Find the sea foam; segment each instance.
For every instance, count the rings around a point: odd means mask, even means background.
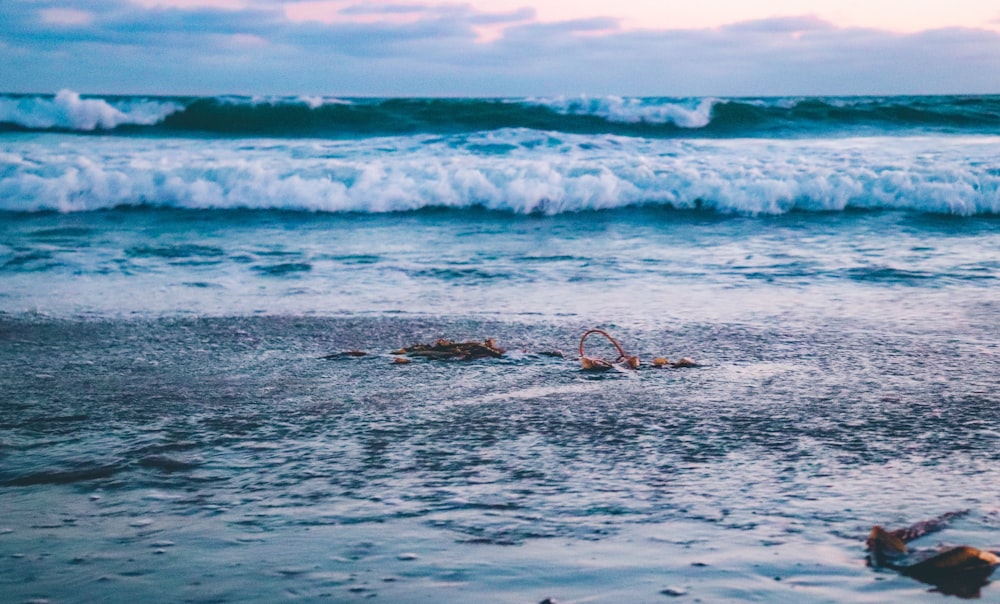
[[[181,105],[175,102],[146,99],[136,100],[122,99],[113,101],[97,98],[82,98],[77,92],[61,89],[54,97],[24,97],[0,96],[0,122],[15,124],[28,129],[63,129],[87,131],[113,129],[122,125],[150,125],[158,123],[168,115],[181,109]]]
[[[85,211],[132,205],[203,209],[243,208],[372,213],[408,211],[431,207],[460,208],[478,207],[520,214],[551,214],[641,206],[708,209],[737,214],[780,214],[792,211],[838,211],[850,208],[895,209],[958,215],[1000,214],[1000,172],[995,169],[995,157],[1000,156],[1000,137],[903,137],[833,140],[754,140],[686,141],[543,134],[525,129],[468,136],[443,137],[419,136],[342,141],[254,139],[223,140],[99,138],[77,146],[69,135],[51,135],[28,142],[0,145],[0,209],[11,211]]]
[[[649,99],[614,96],[597,97],[579,96],[529,99],[525,102],[546,107],[562,115],[591,116],[599,117],[613,123],[635,124],[639,123],[656,124],[671,124],[683,128],[703,128],[711,122],[713,108],[720,100],[713,98],[671,101],[660,99]]]

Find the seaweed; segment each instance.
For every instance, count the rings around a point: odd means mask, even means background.
[[[965,545],[932,549],[910,550],[906,543],[928,534],[944,529],[952,519],[967,514],[966,510],[946,513],[936,518],[920,522],[904,528],[890,531],[878,525],[873,526],[866,541],[868,552],[868,564],[874,568],[888,568],[934,587],[942,593],[965,598],[978,598],[982,587],[989,583],[989,578],[1000,563],[1000,558],[996,553]]]
[[[456,342],[445,339],[439,339],[433,345],[417,344],[394,351],[393,355],[405,355],[409,357],[420,357],[435,360],[452,360],[465,361],[488,358],[499,358],[507,351],[498,347],[492,338],[488,338],[481,342],[474,341]]]

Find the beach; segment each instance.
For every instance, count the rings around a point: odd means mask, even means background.
[[[11,601],[410,602],[943,601],[933,586],[866,564],[865,538],[872,525],[899,527],[961,509],[969,512],[921,543],[1000,548],[997,377],[1000,373],[1000,210],[997,126],[968,107],[994,108],[996,98],[712,100],[453,102],[439,112],[408,102],[106,97],[99,101],[129,119],[91,129],[86,121],[35,125],[11,114],[0,140],[0,589]],[[579,338],[590,328],[604,328],[643,363],[637,371],[583,372],[578,357]],[[506,351],[500,358],[394,363],[399,348],[441,340],[493,340]],[[197,119],[209,110],[254,118],[235,132],[208,132]],[[653,367],[655,357],[693,359],[695,367]],[[375,113],[384,127],[370,136],[360,133]],[[589,341],[595,354],[615,356],[607,345]]]
[[[425,341],[439,334],[496,334],[515,347],[549,349],[575,338],[573,325],[452,319],[251,317],[241,318],[66,322],[33,318],[3,321],[7,435],[5,448],[4,589],[22,599],[154,599],[164,588],[190,601],[265,601],[277,598],[347,600],[375,595],[393,601],[614,601],[656,601],[671,587],[706,601],[801,598],[810,601],[940,598],[915,581],[865,568],[863,538],[871,524],[901,524],[950,510],[973,509],[947,536],[954,542],[989,543],[998,533],[993,386],[998,353],[985,334],[886,333],[834,324],[822,328],[682,323],[660,330],[616,329],[635,352],[674,350],[697,356],[703,367],[587,375],[572,360],[523,353],[510,359],[392,365],[388,352],[401,342]],[[321,359],[331,351],[364,347],[370,357]]]

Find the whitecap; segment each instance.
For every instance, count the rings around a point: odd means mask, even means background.
[[[99,98],[82,98],[79,93],[65,89],[60,91],[53,97],[36,96],[32,97],[0,97],[0,122],[13,123],[30,129],[41,129],[58,128],[85,131],[108,130],[127,124],[150,125],[158,123],[166,117],[182,108],[178,103],[151,99],[133,100],[124,99],[111,101]]]
[[[540,105],[564,115],[589,115],[603,118],[611,122],[622,123],[670,124],[683,128],[693,129],[706,127],[711,121],[713,108],[720,100],[713,98],[706,98],[687,100],[671,100],[613,96],[597,97],[579,96],[573,97],[535,98],[526,100],[528,104]]]
[[[521,143],[537,139],[537,131],[515,130],[489,133],[488,139],[510,142],[505,152],[480,153],[475,150],[488,135],[462,137],[460,141],[431,137],[393,137],[347,141],[273,141],[101,139],[77,146],[66,136],[56,135],[27,142],[0,143],[0,210],[73,212],[142,205],[196,209],[231,209],[236,208],[373,213],[410,211],[429,207],[480,208],[523,214],[555,214],[645,205],[711,209],[736,214],[781,214],[793,211],[840,211],[850,208],[891,209],[959,215],[1000,214],[1000,173],[990,167],[1000,151],[1000,137],[891,137],[830,140],[654,140],[609,136],[562,136],[558,145],[541,147]]]

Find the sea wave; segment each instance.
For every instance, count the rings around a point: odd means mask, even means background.
[[[578,116],[595,116],[606,120],[610,123],[663,125],[670,124],[687,129],[704,128],[712,122],[712,108],[723,101],[713,98],[679,100],[632,98],[615,96],[599,97],[580,96],[530,99],[523,102],[528,105],[533,104],[548,108],[561,115]]]
[[[20,212],[100,210],[122,206],[151,206],[200,209],[248,208],[307,211],[380,213],[435,208],[482,208],[522,214],[552,214],[642,206],[707,209],[738,214],[781,214],[793,211],[838,211],[851,208],[897,209],[958,215],[1000,214],[1000,137],[887,137],[835,140],[662,140],[607,136],[552,135],[524,129],[446,137],[428,135],[347,141],[307,141],[263,139],[95,139],[87,145],[68,145],[66,135],[48,135],[0,147],[0,210]]]
[[[835,136],[936,132],[1000,134],[1000,96],[823,97],[747,99],[702,98],[568,97],[506,99],[444,98],[348,99],[328,96],[262,97],[223,96],[209,97],[84,97],[66,89],[53,96],[0,95],[0,131],[47,130],[112,133],[118,135],[269,136],[287,138],[353,138],[421,133],[454,134],[517,128],[580,134],[609,134],[655,138],[703,138]]]
[[[167,116],[184,108],[178,101],[146,99],[120,99],[83,98],[78,93],[68,90],[62,90],[52,97],[42,96],[0,96],[0,124],[30,130],[49,130],[54,129],[84,131],[112,130],[124,125],[151,126],[162,123]]]

